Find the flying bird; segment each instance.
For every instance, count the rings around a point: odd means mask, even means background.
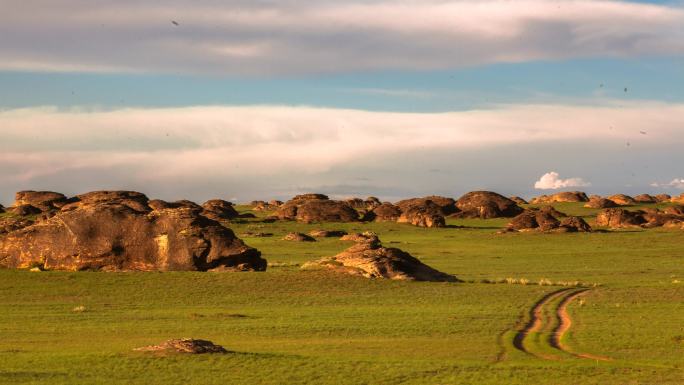
[[[638,131],[641,133],[639,134],[646,135],[647,135],[647,132],[643,131]]]
[[[172,19],[171,23],[176,26],[179,26],[179,23],[177,21],[173,20]]]
[[[625,94],[628,90],[628,88],[625,87],[624,90]]]

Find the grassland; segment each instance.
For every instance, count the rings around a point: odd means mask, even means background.
[[[229,224],[238,235],[249,231],[274,233],[273,237],[242,237],[250,245],[258,248],[273,265],[266,273],[128,273],[0,271],[0,383],[15,384],[527,384],[684,384],[684,231],[663,229],[611,231],[586,234],[494,234],[507,220],[451,220],[445,229],[424,229],[394,223],[334,224],[261,223],[258,219]],[[285,242],[279,239],[289,231],[307,232],[316,228],[377,232],[385,245],[404,249],[433,267],[460,277],[465,283],[424,283],[369,280],[318,271],[301,271],[297,266],[307,260],[338,253],[350,244],[331,238],[312,243]],[[561,287],[536,285],[542,278],[554,282],[584,282],[591,290],[567,308],[574,321],[563,342],[574,351],[609,357],[610,361],[598,361],[555,352],[557,359],[541,359],[513,348],[513,336],[528,320],[529,309],[544,296]],[[207,338],[235,352],[227,355],[180,356],[158,356],[133,352],[133,348],[181,337]],[[578,204],[559,204],[557,209],[591,219],[597,210],[584,209]],[[506,278],[527,279],[528,285],[502,283]],[[553,349],[542,343],[534,349]]]

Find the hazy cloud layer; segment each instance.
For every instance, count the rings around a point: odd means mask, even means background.
[[[578,187],[586,187],[591,185],[591,183],[587,182],[581,178],[577,177],[562,179],[558,173],[553,171],[545,174],[537,181],[535,182],[534,187],[536,189],[554,189],[554,190],[567,188]]]
[[[661,183],[655,182],[651,184],[652,187],[663,188],[673,188],[680,189],[684,190],[684,178],[676,178],[671,181],[667,183]]]
[[[0,176],[4,191],[67,185],[72,192],[100,188],[122,188],[121,181],[145,190],[166,184],[190,197],[207,194],[216,185],[231,181],[231,197],[245,198],[247,180],[274,194],[297,190],[297,186],[347,183],[384,186],[398,192],[415,190],[417,180],[429,191],[430,183],[444,179],[454,168],[464,169],[461,180],[476,180],[485,186],[501,181],[500,170],[490,175],[485,170],[505,167],[493,161],[494,155],[509,152],[511,167],[520,164],[534,165],[536,175],[550,168],[567,168],[569,164],[607,165],[616,174],[629,160],[630,154],[663,154],[662,163],[670,165],[684,142],[684,105],[643,103],[601,107],[534,105],[503,106],[498,109],[443,113],[399,113],[301,107],[256,106],[250,107],[199,107],[156,109],[128,109],[108,111],[60,110],[50,107],[0,111]],[[364,172],[392,158],[383,168],[382,173],[393,176],[393,180],[380,183]],[[562,187],[576,184],[577,180],[560,180],[560,176],[548,173],[541,181],[545,186]],[[525,191],[531,179],[524,179],[521,171],[518,177],[506,182],[507,186]],[[598,147],[598,155],[587,155],[588,146]],[[446,162],[439,161],[438,154],[450,154]],[[276,187],[270,182],[278,179],[280,184]],[[659,167],[662,172],[677,172]]]
[[[0,69],[45,71],[152,72],[238,74],[304,74],[364,70],[453,68],[491,63],[601,56],[626,57],[648,55],[684,55],[684,8],[677,5],[658,5],[611,1],[565,0],[476,1],[413,0],[295,1],[181,1],[7,0],[3,5],[0,27]]]

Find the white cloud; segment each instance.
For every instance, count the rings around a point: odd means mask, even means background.
[[[466,1],[418,0],[287,1],[170,1],[102,2],[87,0],[11,0],[3,8],[3,21],[0,31],[0,69],[11,70],[111,72],[111,71],[244,74],[291,74],[388,69],[422,69],[451,68],[491,63],[601,56],[679,55],[684,53],[684,8],[677,4],[663,5],[645,4],[608,0],[521,0],[517,1],[489,0]],[[180,26],[171,25],[171,20],[179,20]]]
[[[559,189],[575,187],[584,187],[592,185],[581,178],[574,177],[576,178],[561,179],[559,173],[551,171],[545,174],[537,181],[535,182],[534,189]]]
[[[660,183],[656,182],[652,183],[651,184],[652,187],[665,188],[673,188],[680,189],[684,190],[684,178],[676,178],[674,179],[668,183]]]
[[[148,109],[142,108],[105,111],[75,109],[61,110],[50,107],[0,111],[0,179],[4,181],[28,181],[69,171],[100,170],[104,174],[115,168],[126,169],[131,178],[149,182],[171,178],[212,178],[293,174],[315,174],[368,157],[379,158],[422,151],[478,149],[485,153],[497,147],[530,144],[544,148],[546,143],[602,143],[623,150],[628,140],[635,146],[674,146],[684,144],[681,123],[684,119],[684,105],[652,104],[641,102],[613,107],[595,107],[540,105],[501,106],[497,109],[439,113],[396,113],[324,108],[267,106],[225,107],[216,106]],[[550,181],[541,185],[556,188],[580,184],[574,179],[562,181],[556,174],[548,174],[539,182]],[[649,136],[640,135],[639,130],[648,130]]]

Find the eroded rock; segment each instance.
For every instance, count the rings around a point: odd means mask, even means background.
[[[135,349],[135,351],[154,352],[178,353],[195,354],[218,354],[229,353],[225,348],[210,341],[206,340],[187,338],[182,339],[177,339],[169,340],[161,344],[148,346]]]
[[[181,270],[252,270],[261,271],[266,269],[266,261],[260,257],[260,252],[247,246],[228,229],[218,223],[199,214],[200,209],[182,204],[167,204],[159,200],[155,208],[149,206],[147,197],[140,193],[123,191],[100,191],[77,196],[78,201],[64,205],[54,216],[0,236],[0,266],[10,268],[26,268],[38,266],[44,269],[125,271],[126,270],[160,271]]]
[[[399,249],[383,247],[376,238],[364,242],[360,242],[333,257],[327,257],[307,263],[301,268],[306,269],[322,268],[342,273],[361,276],[369,278],[382,278],[398,280],[432,281],[447,282],[454,282],[458,280],[453,276],[436,270],[424,264],[418,259]]]
[[[466,194],[457,200],[456,207],[462,211],[454,215],[454,217],[467,218],[478,218],[485,219],[503,217],[514,217],[525,211],[513,201],[497,193],[486,191],[474,191]]]

